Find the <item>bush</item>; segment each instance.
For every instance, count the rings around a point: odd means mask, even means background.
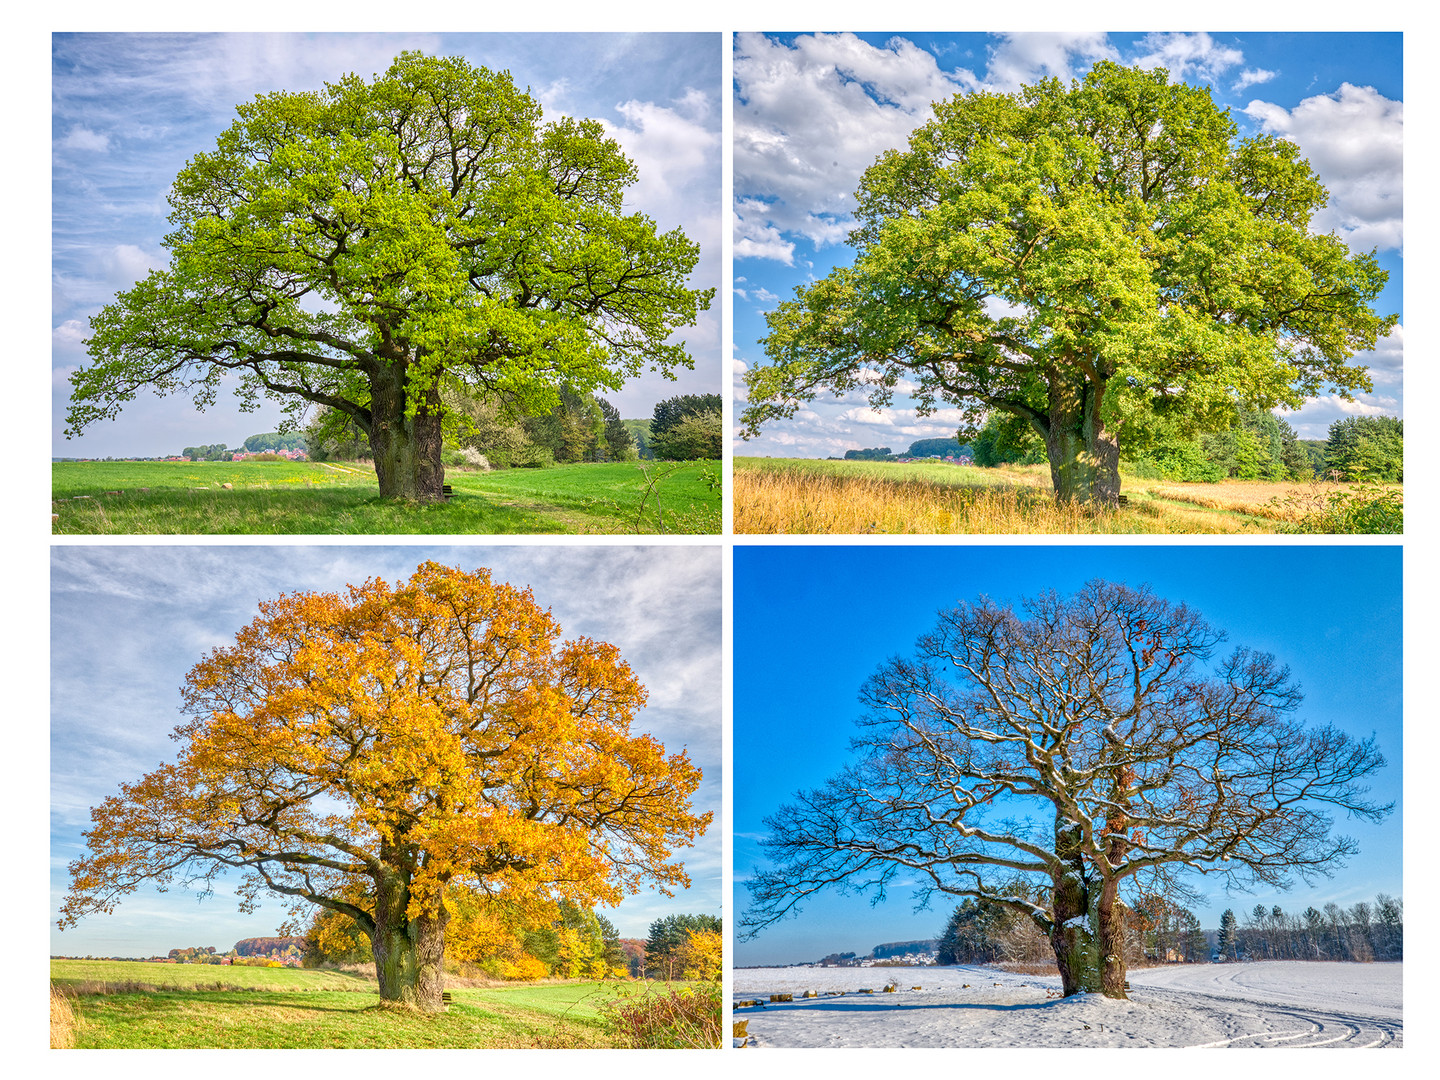
[[[1400,490],[1368,486],[1349,491],[1336,491],[1323,496],[1313,492],[1308,495],[1292,496],[1278,504],[1293,513],[1298,510],[1301,515],[1298,520],[1281,527],[1280,532],[1314,534],[1403,534],[1403,495]]]
[[[647,1049],[719,1048],[722,1030],[722,1008],[720,983],[711,982],[678,989],[668,986],[664,992],[648,991],[642,995],[614,999],[604,1004],[604,1011],[621,1045],[628,1048]]]

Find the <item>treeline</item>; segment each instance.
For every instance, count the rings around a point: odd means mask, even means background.
[[[219,953],[214,946],[206,947],[178,948],[169,950],[167,957],[177,963],[206,964],[217,965],[243,963],[247,961],[298,962],[308,946],[305,937],[275,937],[243,939],[225,953]]]
[[[922,439],[911,443],[907,451],[898,455],[892,454],[890,447],[872,448],[846,451],[843,460],[897,460],[903,458],[932,457],[940,458],[949,457],[968,457],[971,449],[954,437]]]
[[[1126,963],[1204,963],[1215,957],[1225,960],[1328,960],[1361,962],[1403,959],[1403,903],[1380,893],[1373,903],[1361,902],[1345,909],[1332,902],[1297,913],[1285,913],[1280,906],[1256,905],[1242,927],[1231,909],[1224,912],[1214,944],[1192,911],[1160,895],[1147,896],[1124,908]],[[1053,963],[1054,956],[1048,940],[1026,914],[1004,905],[967,898],[952,912],[937,949],[937,964]],[[1012,882],[1005,888],[1010,895],[1044,907],[1046,895],[1022,882]]]
[[[456,390],[443,393],[447,411],[442,458],[446,465],[497,468],[540,468],[582,462],[632,461],[639,458],[677,461],[720,458],[723,440],[720,395],[679,395],[658,403],[650,420],[625,420],[608,400],[563,388],[557,405],[541,415],[525,415],[518,403],[482,399]],[[361,430],[344,414],[321,408],[301,433],[308,456],[314,460],[353,460],[370,456],[369,443]]]
[[[1320,479],[1391,482],[1403,481],[1403,421],[1393,417],[1351,417],[1332,422],[1325,441],[1301,442],[1288,422],[1268,411],[1239,408],[1234,412],[1226,429],[1185,437],[1159,423],[1125,441],[1121,460],[1139,477],[1189,482],[1218,482],[1230,479],[1275,481]],[[1014,417],[994,413],[970,445],[975,465],[987,467],[1005,464],[1040,464],[1048,461],[1043,442],[1031,428]]]
[[[280,433],[272,432],[248,436],[240,448],[228,448],[224,443],[185,447],[179,455],[194,461],[230,461],[238,452],[259,453],[300,450],[305,448],[305,435],[301,432]]]
[[[1121,455],[1129,471],[1142,478],[1190,482],[1218,482],[1230,479],[1275,481],[1321,479],[1387,482],[1403,482],[1403,421],[1394,417],[1351,417],[1331,423],[1326,441],[1301,441],[1286,420],[1264,410],[1236,409],[1224,430],[1184,437],[1160,422],[1126,440]],[[902,455],[894,455],[888,446],[846,451],[843,459],[888,461],[906,457],[969,457],[977,467],[1044,464],[1048,459],[1043,441],[1028,424],[1006,414],[994,413],[967,446],[956,439],[918,440]]]
[[[1403,960],[1403,901],[1378,893],[1373,904],[1361,901],[1345,909],[1331,902],[1318,909],[1311,906],[1300,912],[1286,912],[1278,905],[1269,908],[1256,904],[1241,926],[1229,910],[1222,917],[1218,949],[1224,959],[1286,959],[1370,962]]]
[[[571,902],[519,904],[456,888],[446,896],[451,915],[446,931],[446,962],[454,972],[470,965],[492,978],[511,980],[554,978],[594,980],[612,978],[714,979],[720,975],[722,921],[710,915],[674,915],[652,922],[647,942],[621,938],[607,916]],[[306,938],[304,962],[310,967],[325,964],[370,964],[373,960],[369,941],[350,918],[324,908],[316,914]]]

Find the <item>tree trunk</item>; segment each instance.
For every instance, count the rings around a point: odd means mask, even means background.
[[[1063,996],[1100,991],[1100,972],[1098,944],[1094,931],[1090,899],[1079,849],[1081,839],[1079,826],[1057,820],[1056,835],[1056,853],[1061,859],[1063,871],[1052,880],[1052,927],[1049,936],[1061,976]]]
[[[406,911],[410,897],[409,888],[400,875],[391,873],[378,882],[372,950],[382,1004],[408,1005],[428,1014],[444,1011],[443,985],[444,932],[448,914],[442,909],[438,917],[408,918]]]
[[[1104,507],[1117,506],[1120,492],[1118,439],[1114,433],[1106,431],[1101,413],[1105,385],[1084,376],[1052,368],[1049,374],[1048,423],[1045,440],[1056,498],[1062,502],[1077,502]]]
[[[372,421],[369,435],[381,497],[435,502],[443,499],[444,470],[442,462],[441,406],[438,391],[434,388],[422,394],[411,415],[406,415],[410,400],[406,379],[407,364],[402,360],[372,370],[370,380]]]
[[[1100,990],[1103,995],[1110,998],[1127,999],[1123,908],[1118,899],[1118,882],[1114,879],[1106,880],[1098,891],[1097,928],[1101,971]]]

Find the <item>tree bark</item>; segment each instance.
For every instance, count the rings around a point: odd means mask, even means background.
[[[438,916],[410,919],[407,914],[410,895],[408,886],[400,874],[388,872],[378,881],[372,944],[381,1003],[407,1005],[430,1014],[444,1011],[443,985],[444,930],[448,917],[443,908]]]
[[[1048,423],[1045,440],[1054,489],[1058,500],[1110,507],[1117,506],[1120,492],[1118,437],[1106,430],[1101,412],[1105,388],[1103,382],[1097,382],[1080,374],[1052,368],[1049,374]]]
[[[1079,825],[1057,820],[1056,833],[1056,853],[1061,862],[1061,872],[1052,879],[1051,929],[1049,936],[1061,976],[1063,996],[1100,991],[1100,976],[1098,946],[1094,931],[1089,892],[1079,851],[1081,836]]]
[[[402,360],[376,367],[369,375],[372,421],[369,435],[381,497],[422,501],[443,500],[444,470],[442,462],[441,406],[438,389],[432,388],[420,396],[411,415],[406,415],[411,399],[406,379],[407,363]]]
[[[1118,899],[1118,883],[1114,878],[1105,881],[1099,890],[1098,905],[1098,949],[1101,968],[1100,991],[1107,998],[1128,999],[1126,988],[1127,971],[1125,957],[1124,922],[1123,908]]]

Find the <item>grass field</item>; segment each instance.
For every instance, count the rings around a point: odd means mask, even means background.
[[[52,534],[517,534],[718,533],[721,529],[720,466],[716,463],[577,464],[538,470],[521,469],[489,472],[446,470],[456,496],[442,504],[418,505],[380,499],[373,470],[368,464],[246,461],[233,463],[119,462],[60,462],[52,465]]]
[[[373,977],[345,972],[111,961],[52,960],[51,983],[64,993],[74,1012],[75,1048],[610,1048],[620,1044],[603,1006],[618,996],[644,993],[646,984],[623,982],[526,983],[452,989],[453,1002],[442,1016],[429,1017],[380,1006]]]
[[[1291,530],[1333,495],[1346,495],[1348,485],[1235,481],[1219,484],[1194,484],[1121,477],[1126,505],[1114,511],[1095,512],[1055,503],[1046,465],[989,469],[947,465],[748,458],[734,459],[733,523],[736,534],[812,533],[817,534],[913,533],[926,534],[1116,534],[1271,533]]]

